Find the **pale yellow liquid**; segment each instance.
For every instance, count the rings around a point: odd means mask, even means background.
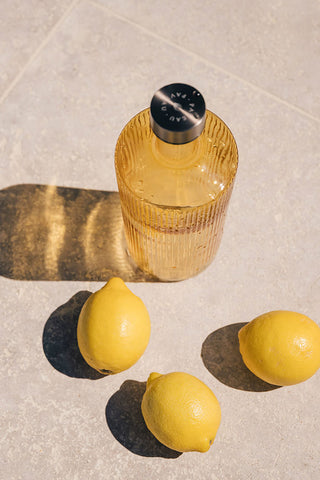
[[[205,139],[201,137],[192,142],[182,145],[172,145],[159,140],[156,136],[152,136],[149,142],[143,144],[136,153],[137,159],[134,167],[128,175],[127,182],[130,187],[138,196],[151,203],[159,205],[175,207],[193,207],[205,204],[215,198],[224,188],[224,179],[215,172],[208,171],[204,155],[204,144]]]
[[[218,140],[219,144],[214,145],[211,138],[205,132],[197,139],[185,145],[174,145],[163,142],[150,132],[148,122],[144,128],[140,119],[138,130],[129,125],[127,134],[130,140],[121,143],[121,136],[116,151],[116,166],[126,237],[130,253],[139,267],[163,280],[172,281],[187,278],[200,272],[211,262],[220,242],[225,213],[231,190],[223,192],[230,181],[230,169],[228,165],[217,168],[219,148],[223,150],[224,139]],[[236,170],[236,161],[232,168]],[[119,168],[120,159],[122,163]]]
[[[197,274],[203,270],[212,260],[212,253],[219,244],[221,239],[222,229],[219,228],[219,222],[210,224],[203,223],[198,225],[195,221],[194,227],[187,226],[185,229],[180,229],[173,226],[156,228],[148,227],[132,216],[127,214],[124,208],[123,214],[127,240],[129,251],[137,264],[141,269],[150,273],[163,281],[175,281],[184,279]]]

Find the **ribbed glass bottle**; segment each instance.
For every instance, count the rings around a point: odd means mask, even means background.
[[[232,190],[238,162],[238,155],[235,141],[228,127],[215,115],[207,110],[204,129],[198,138],[188,143],[176,145],[162,141],[155,135],[150,126],[150,109],[148,108],[135,116],[123,129],[117,142],[115,154],[115,165],[126,238],[130,254],[141,269],[164,281],[177,281],[196,275],[212,262],[220,243],[227,207]]]

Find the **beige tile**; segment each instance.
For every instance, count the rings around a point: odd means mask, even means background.
[[[196,0],[183,0],[178,3],[166,0],[132,2],[128,0],[122,0],[112,3],[106,0],[98,0],[107,7],[133,22],[142,26],[160,37],[178,45],[187,51],[194,52],[217,66],[250,83],[271,93],[319,118],[320,114],[320,101],[319,90],[320,68],[319,56],[320,38],[319,20],[320,16],[320,6],[318,0],[294,0],[289,2],[278,0],[266,2],[262,0],[226,1],[208,0],[200,2]]]
[[[42,1],[36,0],[25,1],[21,0],[1,0],[0,29],[0,98],[27,63],[33,54],[46,38],[50,31],[63,15],[72,1],[55,0],[51,1],[47,0]]]
[[[249,391],[233,388],[231,381],[223,383],[206,368],[201,358],[202,345],[210,334],[231,324],[245,322],[266,311],[280,308],[301,311],[317,321],[320,306],[318,238],[319,232],[319,123],[193,55],[176,47],[113,15],[107,8],[83,0],[62,22],[0,106],[0,203],[12,202],[2,218],[9,219],[7,228],[0,221],[0,240],[4,248],[10,233],[5,258],[14,257],[17,265],[28,275],[25,242],[33,246],[31,261],[40,262],[45,251],[55,269],[35,281],[5,278],[0,253],[2,318],[0,325],[0,370],[2,418],[0,439],[1,459],[0,470],[5,478],[43,480],[56,478],[89,479],[133,479],[137,478],[207,480],[318,480],[318,423],[320,375],[294,387],[260,391]],[[127,285],[146,303],[152,322],[151,339],[145,354],[133,368],[120,374],[93,381],[90,376],[75,375],[71,353],[75,344],[74,329],[80,299],[101,286],[102,282],[77,280],[56,282],[57,271],[74,256],[80,270],[86,269],[72,248],[79,243],[88,216],[94,225],[98,218],[95,199],[117,189],[113,163],[113,151],[118,134],[130,117],[148,104],[154,91],[165,83],[178,80],[194,84],[205,96],[208,106],[231,126],[239,147],[240,164],[220,250],[213,264],[199,276],[180,283],[131,283]],[[187,371],[199,377],[215,392],[222,406],[222,422],[215,443],[207,454],[187,453],[175,458],[149,440],[139,416],[139,396],[150,371],[168,372],[175,370]],[[30,189],[41,193],[33,204],[17,197],[20,187],[4,190],[12,185],[31,183]],[[97,262],[103,262],[104,239],[94,237],[94,230],[89,240]],[[194,28],[208,32],[207,24],[198,17]],[[100,231],[110,235],[102,218]],[[224,355],[223,344],[215,355]],[[93,193],[90,189],[106,191]]]

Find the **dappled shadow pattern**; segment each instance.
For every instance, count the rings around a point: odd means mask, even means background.
[[[265,382],[254,375],[245,365],[242,359],[239,349],[238,332],[246,323],[234,323],[221,328],[213,332],[207,337],[202,346],[201,356],[204,364],[211,374],[224,384],[237,389],[258,392],[273,390],[279,387]]]
[[[43,350],[48,360],[53,367],[60,372],[68,376],[78,378],[98,379],[105,376],[92,368],[86,363],[81,354],[78,346],[77,337],[77,325],[80,312],[83,305],[91,293],[87,291],[80,291],[75,295],[65,304],[61,306],[51,314],[45,325],[43,333]]]
[[[113,192],[62,187],[51,185],[19,184],[0,190],[0,275],[8,278],[20,280],[53,280],[106,281],[114,276],[119,276],[125,281],[131,282],[158,281],[157,279],[143,272],[137,267],[128,253],[124,233],[124,229],[118,192]]]
[[[113,435],[122,445],[135,454],[148,457],[161,457],[174,459],[181,455],[181,453],[170,449],[159,442],[151,433],[147,428],[141,412],[141,402],[147,383],[130,380],[126,380],[120,388],[109,400],[106,407],[106,417],[107,423]]]

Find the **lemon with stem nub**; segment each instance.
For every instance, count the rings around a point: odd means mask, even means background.
[[[142,400],[141,409],[147,427],[161,443],[174,450],[182,452],[192,451],[207,452],[214,440],[221,421],[221,410],[218,400],[208,386],[197,378],[189,374],[181,372],[173,372],[163,375],[156,373],[151,373],[148,379],[146,390]]]
[[[150,335],[150,320],[148,312],[142,300],[131,292],[121,278],[114,277],[103,287],[98,291],[92,294],[85,303],[80,313],[77,329],[77,338],[80,351],[86,362],[95,369],[104,374],[111,374],[120,372],[129,368],[136,363],[144,352],[148,344]]]
[[[320,327],[308,317],[302,314],[290,311],[272,311],[257,317],[240,329],[238,334],[240,351],[244,362],[250,371],[263,380],[271,384],[282,386],[297,384],[310,378],[320,367]]]

